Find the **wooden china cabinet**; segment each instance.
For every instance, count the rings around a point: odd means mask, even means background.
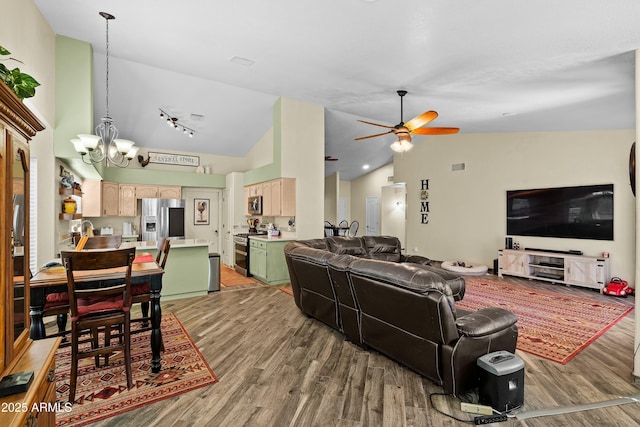
[[[39,131],[45,128],[36,117],[15,95],[5,84],[0,82],[0,242],[0,316],[2,323],[0,330],[0,361],[1,377],[17,372],[34,371],[33,381],[26,392],[11,395],[0,398],[0,426],[55,426],[55,402],[54,361],[55,351],[59,343],[59,338],[34,341],[29,338],[30,319],[29,312],[29,141]]]

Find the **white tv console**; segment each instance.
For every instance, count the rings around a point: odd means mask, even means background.
[[[565,253],[524,250],[500,249],[498,255],[498,276],[508,275],[565,284],[597,289],[601,292],[610,279],[609,258],[587,256]]]

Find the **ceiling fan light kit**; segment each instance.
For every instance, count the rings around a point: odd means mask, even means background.
[[[168,113],[160,107],[159,109],[160,113],[160,117],[164,119],[166,116],[166,121],[169,126],[174,128],[179,131],[182,130],[184,134],[190,136],[188,137],[193,137],[196,131],[192,129],[179,122],[179,119],[173,115]]]
[[[363,123],[386,128],[391,130],[386,132],[355,138],[355,140],[362,140],[392,133],[396,135],[399,139],[389,146],[394,152],[402,153],[409,150],[414,146],[411,142],[411,134],[426,135],[438,135],[451,134],[459,132],[459,128],[440,127],[434,127],[424,128],[423,126],[436,119],[439,115],[434,111],[427,111],[417,116],[405,124],[403,120],[403,98],[408,92],[405,90],[398,90],[397,93],[400,97],[401,101],[401,114],[400,123],[394,126],[389,126],[362,120],[357,120]]]
[[[101,123],[95,128],[95,135],[85,134],[79,134],[77,139],[73,139],[70,141],[78,153],[82,156],[82,160],[88,164],[96,164],[104,162],[108,166],[127,167],[131,159],[136,156],[138,149],[133,141],[122,139],[118,139],[119,132],[109,114],[109,21],[116,18],[107,12],[98,12],[105,19],[106,25],[106,115],[101,119]]]

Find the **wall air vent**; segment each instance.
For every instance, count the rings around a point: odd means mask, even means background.
[[[459,163],[453,164],[451,166],[451,171],[454,172],[459,171],[463,171],[466,169],[466,165],[463,161],[463,163]]]
[[[388,179],[387,177],[388,182],[394,182],[394,176],[388,176]]]

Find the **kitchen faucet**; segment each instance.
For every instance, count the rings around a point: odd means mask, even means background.
[[[85,219],[85,220],[82,221],[80,225],[81,234],[85,235],[86,236],[93,236],[93,231],[94,227],[91,221]],[[87,227],[87,232],[85,233],[83,233],[84,229],[84,224],[87,223],[89,224],[89,227]]]

